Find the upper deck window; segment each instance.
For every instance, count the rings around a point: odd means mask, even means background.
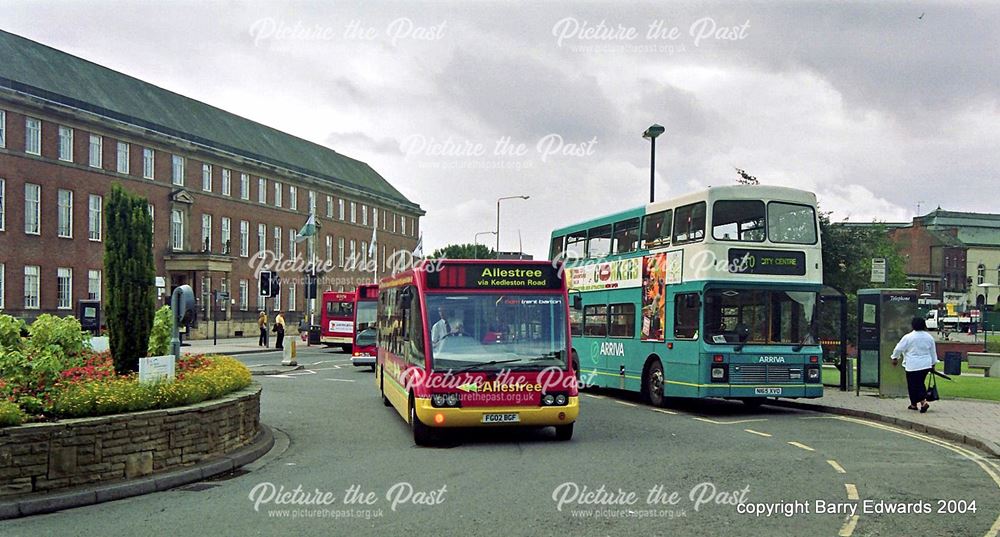
[[[762,242],[765,237],[764,229],[765,207],[763,202],[758,200],[725,200],[715,202],[713,206],[712,229],[713,239],[725,241],[737,241]]]
[[[698,202],[693,204],[680,207],[676,209],[674,221],[674,243],[679,243],[699,241],[704,238],[706,213],[706,202]]]
[[[798,244],[815,244],[817,240],[816,217],[814,208],[806,205],[778,202],[769,202],[767,210],[767,219],[768,237],[771,242]]]
[[[558,237],[554,237],[551,242],[550,251],[551,252],[550,259],[555,259],[563,253],[564,249],[565,240],[565,236],[560,236]]]
[[[618,254],[631,252],[637,250],[638,244],[639,218],[637,217],[615,223],[613,232],[612,243],[612,252]]]
[[[587,237],[587,230],[576,231],[566,236],[566,245],[565,250],[567,254],[566,258],[583,258],[585,255],[585,245]]]
[[[592,258],[605,257],[610,253],[611,247],[612,225],[607,223],[607,225],[596,227],[589,230],[587,257]]]
[[[672,214],[672,210],[668,210],[646,215],[644,219],[641,246],[642,249],[651,249],[663,246],[669,245],[671,232]]]

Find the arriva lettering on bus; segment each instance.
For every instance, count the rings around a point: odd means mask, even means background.
[[[625,354],[624,347],[623,343],[619,342],[602,342],[600,348],[600,354],[607,356],[624,356]]]
[[[761,356],[759,359],[759,363],[785,363],[785,358],[781,356]]]

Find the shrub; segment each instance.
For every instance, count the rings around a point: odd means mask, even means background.
[[[21,425],[25,421],[27,417],[24,412],[20,409],[18,405],[10,401],[4,400],[0,400],[0,427]]]
[[[24,328],[24,322],[12,316],[4,314],[0,316],[0,354],[7,352],[21,350],[24,346],[21,333]]]
[[[148,349],[148,356],[163,356],[169,353],[172,325],[172,311],[170,306],[165,305],[155,312],[153,324],[150,334]]]
[[[30,337],[26,344],[29,354],[51,352],[58,358],[62,360],[79,355],[90,348],[90,335],[83,331],[78,320],[71,316],[62,318],[48,314],[42,314],[34,321],[29,328]]]

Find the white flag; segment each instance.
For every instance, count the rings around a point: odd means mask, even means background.
[[[373,229],[373,231],[368,251],[368,255],[369,259],[377,259],[377,222]]]
[[[412,256],[415,258],[423,258],[423,239],[422,232],[419,238],[418,242],[412,252]]]
[[[310,236],[316,235],[318,226],[316,221],[315,214],[311,213],[308,219],[304,225],[299,231],[295,237],[295,242],[301,242],[305,240]]]

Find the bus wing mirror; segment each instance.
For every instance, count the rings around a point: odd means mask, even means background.
[[[400,303],[400,307],[405,310],[410,309],[413,297],[412,287],[407,287],[402,290],[399,299]]]
[[[577,310],[582,310],[582,296],[576,293],[572,298],[572,309]]]

